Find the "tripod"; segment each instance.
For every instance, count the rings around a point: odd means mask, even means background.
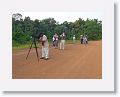
[[[34,44],[36,51],[38,61],[39,63],[39,59],[37,47],[35,37],[34,37],[31,45],[29,49],[28,53],[26,57],[26,61],[28,57],[33,44]]]

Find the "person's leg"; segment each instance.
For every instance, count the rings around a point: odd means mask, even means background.
[[[74,45],[76,41],[74,38]]]
[[[87,38],[86,40],[86,45],[87,43]]]
[[[63,49],[63,40],[61,40],[61,49]]]
[[[55,41],[55,48],[57,48],[57,41]]]
[[[53,45],[55,48],[55,41],[53,41]]]
[[[88,45],[88,41],[87,39],[87,43]]]
[[[56,47],[56,41],[54,41],[54,47]]]
[[[44,47],[42,45],[42,58],[46,57],[45,56]]]
[[[86,42],[88,45],[88,40],[86,38]]]
[[[63,40],[63,49],[62,47],[63,51],[65,47],[65,40]]]
[[[86,44],[86,40],[84,38],[83,40],[83,44]]]
[[[58,39],[56,42],[56,46],[58,49]]]
[[[84,43],[84,38],[83,40],[83,45]]]
[[[83,44],[83,39],[81,39],[81,44]]]
[[[49,47],[45,47],[45,59],[48,59],[49,57]]]
[[[54,45],[54,41],[52,41],[53,47]]]
[[[62,49],[62,39],[60,42],[60,49]]]

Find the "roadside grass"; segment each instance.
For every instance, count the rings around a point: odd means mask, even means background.
[[[12,51],[15,52],[19,50],[22,50],[30,48],[31,44],[32,43],[27,43],[29,44],[25,44],[14,46],[12,47]],[[73,40],[66,40],[66,44],[73,44]],[[37,47],[41,47],[41,43],[36,43],[37,45]],[[80,41],[78,40],[76,40],[75,43],[80,43]],[[52,42],[50,41],[49,43],[51,47],[52,43]],[[34,46],[33,44],[32,49]]]
[[[31,44],[32,43],[26,43],[28,44],[24,44],[20,45],[20,44],[12,47],[12,51],[15,52],[22,50],[24,50],[30,48]],[[65,44],[76,44],[80,44],[80,40],[76,40],[75,43],[73,43],[73,40],[66,40]],[[41,43],[36,42],[38,48],[40,48],[41,47]],[[49,43],[50,47],[52,47],[52,42],[50,40]],[[34,48],[34,45],[31,47]],[[100,41],[102,40],[98,40],[96,41]],[[90,40],[89,43],[91,42]],[[93,40],[92,39],[92,41],[93,41]],[[59,41],[59,43],[60,43],[60,42]]]
[[[19,50],[22,50],[30,48],[31,44],[30,43],[28,44],[24,44],[16,46],[14,46],[12,47],[12,51],[15,52]],[[37,47],[40,47],[41,46],[40,43],[37,43]],[[34,48],[34,45],[32,45],[32,48]]]

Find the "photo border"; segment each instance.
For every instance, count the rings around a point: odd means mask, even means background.
[[[100,0],[102,1],[96,0],[76,0],[76,2],[73,0],[72,1],[68,0],[62,0],[58,1],[54,0],[48,0],[50,1],[44,0],[45,1],[36,0],[36,2],[33,0],[29,1],[29,5],[25,6],[28,2],[28,0],[22,0],[18,3],[17,1],[13,0],[14,1],[9,1],[7,5],[5,1],[1,2],[6,4],[6,6],[0,4],[1,7],[0,11],[4,13],[3,14],[0,19],[1,21],[0,25],[1,27],[0,32],[2,32],[2,36],[0,40],[3,42],[3,40],[5,45],[1,47],[1,54],[0,59],[2,59],[1,63],[4,65],[0,69],[3,75],[1,80],[3,81],[0,84],[0,89],[3,91],[114,91],[114,5],[113,0]],[[26,12],[24,11],[43,12],[57,12],[79,12],[83,11],[88,12],[92,11],[93,12],[99,11],[103,13],[102,28],[102,79],[12,79],[12,13],[15,12],[22,12],[20,11]],[[22,1],[23,2],[25,3],[23,5]],[[55,3],[50,3],[53,2]]]

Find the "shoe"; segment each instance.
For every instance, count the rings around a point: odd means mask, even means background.
[[[45,58],[43,59],[48,60],[50,58]]]
[[[39,58],[42,59],[44,59],[44,57]]]

